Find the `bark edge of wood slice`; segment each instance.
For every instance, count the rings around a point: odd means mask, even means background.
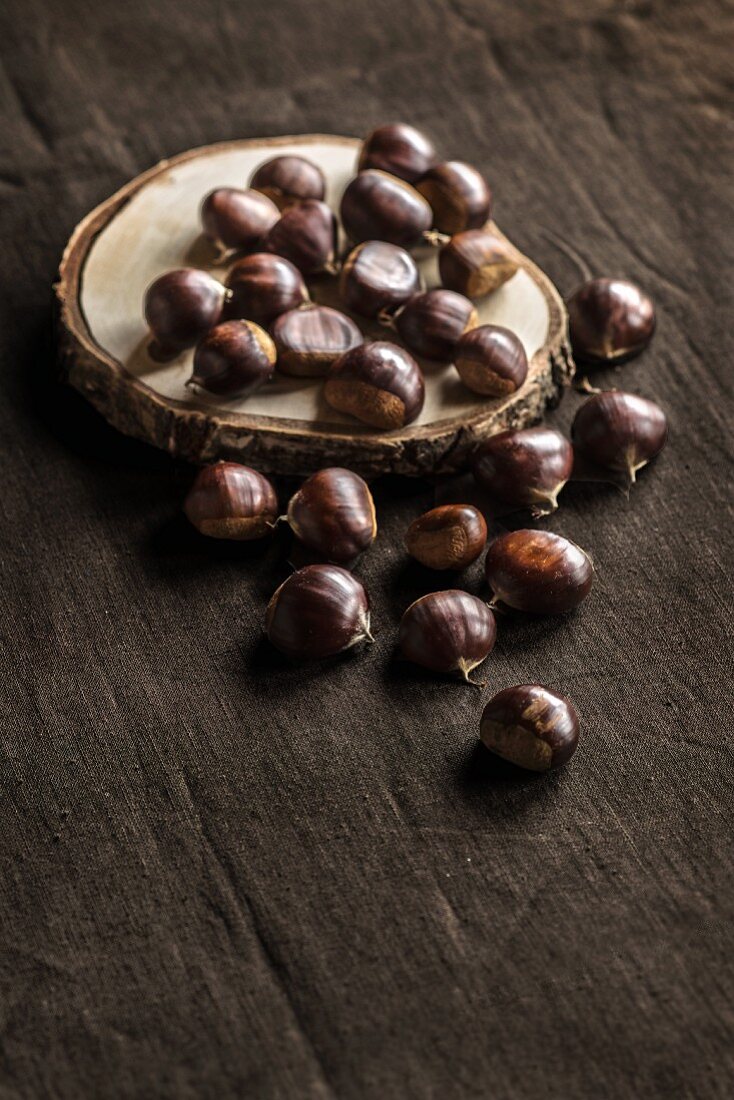
[[[194,149],[164,161],[135,178],[90,213],[75,228],[64,251],[55,288],[58,306],[60,366],[63,378],[80,393],[117,429],[197,464],[224,459],[240,461],[268,473],[307,474],[327,465],[345,465],[366,476],[390,473],[418,476],[450,473],[464,468],[477,442],[506,428],[524,427],[539,421],[547,407],[553,407],[573,378],[574,368],[567,337],[567,316],[562,299],[547,275],[509,243],[524,274],[539,290],[547,311],[547,330],[542,344],[532,353],[528,380],[518,392],[505,399],[485,401],[470,394],[471,407],[444,418],[383,434],[354,422],[334,423],[229,410],[208,397],[185,396],[180,400],[159,391],[140,377],[96,338],[85,311],[85,276],[91,252],[111,225],[151,186],[174,181],[176,171],[209,158],[248,157],[254,164],[291,147],[329,146],[346,164],[356,162],[359,140],[322,134],[225,142]],[[213,181],[198,194],[197,203],[212,186],[237,185],[212,175]],[[186,265],[185,255],[170,263],[157,270]],[[146,334],[140,304],[140,337]],[[199,228],[195,220],[190,233],[194,239]],[[520,273],[505,286],[508,292]]]

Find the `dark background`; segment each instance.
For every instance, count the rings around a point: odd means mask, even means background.
[[[5,0],[0,18],[1,381],[2,704],[0,1097],[27,1097],[726,1098],[734,1091],[732,946],[731,535],[732,5],[721,0],[536,0],[400,0],[226,3]],[[602,379],[659,400],[670,414],[671,444],[626,500],[613,489],[572,485],[549,526],[581,543],[597,562],[597,587],[579,614],[555,621],[504,618],[484,697],[507,684],[540,680],[572,696],[583,719],[583,744],[566,772],[538,779],[514,775],[477,748],[480,693],[391,663],[395,627],[403,608],[431,582],[406,566],[400,533],[434,498],[429,485],[393,481],[376,485],[382,537],[358,568],[373,597],[378,644],[325,670],[287,668],[260,641],[265,601],[286,571],[287,539],[259,549],[206,546],[178,516],[191,471],[109,429],[78,396],[53,384],[52,283],[62,248],[76,221],[128,179],[166,155],[218,139],[314,131],[356,134],[396,117],[425,127],[446,152],[478,164],[493,182],[499,225],[569,293],[579,276],[553,239],[570,241],[596,273],[628,275],[649,289],[659,306],[659,332],[646,356]],[[571,393],[551,421],[565,428],[581,398]],[[483,592],[477,568],[459,582]]]

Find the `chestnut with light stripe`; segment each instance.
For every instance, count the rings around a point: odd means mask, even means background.
[[[369,597],[362,583],[344,568],[330,564],[309,565],[290,576],[276,591],[267,606],[265,630],[270,642],[286,656],[296,660],[319,660],[343,652],[363,641],[371,641]]]
[[[569,441],[557,430],[541,427],[501,432],[487,439],[478,448],[473,459],[473,474],[477,483],[500,501],[518,507],[530,507],[536,517],[556,511],[558,494],[571,476],[573,468],[573,449]]]
[[[451,234],[483,227],[490,217],[491,193],[488,184],[480,172],[472,166],[460,161],[448,161],[436,165],[429,169],[416,186],[418,190],[428,202],[433,212],[433,227],[442,233]]]
[[[432,509],[412,522],[405,535],[405,546],[411,556],[428,568],[440,570],[465,568],[479,557],[486,544],[487,526],[483,516],[476,508],[467,504],[447,504]]]
[[[623,476],[628,487],[635,482],[637,472],[656,456],[664,447],[668,434],[667,418],[660,407],[648,399],[619,391],[608,391],[594,394],[578,409],[573,422],[571,432],[574,447],[577,452],[597,465]]]
[[[342,197],[340,208],[341,221],[348,238],[356,244],[372,240],[380,240],[410,249],[419,244],[432,225],[433,215],[430,205],[415,188],[403,180],[379,170],[369,169],[360,172],[347,186]]]
[[[469,683],[475,683],[469,679],[470,672],[485,660],[493,648],[496,640],[496,622],[491,608],[479,598],[459,589],[428,593],[411,604],[402,616],[399,630],[398,643],[402,654],[405,658],[434,672],[446,673],[457,672]]]
[[[328,307],[315,304],[289,311],[279,316],[273,324],[271,331],[278,355],[277,366],[279,371],[295,377],[315,377],[327,374],[331,365],[348,350],[362,343],[363,339],[361,331],[351,319],[339,311]]]
[[[266,196],[255,190],[225,187],[212,190],[203,200],[200,211],[203,231],[223,252],[233,249],[249,249],[261,247],[269,231],[279,219],[280,215],[277,206]]]
[[[234,264],[227,276],[226,285],[231,292],[226,311],[229,318],[244,318],[265,326],[270,325],[280,314],[303,304],[310,299],[300,271],[288,259],[265,252],[259,252],[245,257]]]
[[[446,360],[451,358],[461,337],[468,331],[476,327],[478,320],[477,311],[469,299],[450,290],[436,288],[416,295],[410,299],[396,313],[392,322],[402,340],[414,354],[433,360]]]
[[[204,535],[215,538],[247,541],[260,538],[270,533],[278,515],[278,502],[275,489],[265,476],[247,466],[224,461],[203,468],[198,473],[184,503],[184,512],[191,523]]]
[[[417,363],[407,351],[387,341],[376,341],[353,348],[333,364],[324,386],[324,397],[331,406],[374,427],[387,430],[402,427],[416,419],[423,407],[425,392],[423,375]]]
[[[337,250],[337,223],[332,211],[325,203],[317,200],[306,200],[287,207],[280,218],[269,231],[264,247],[266,251],[279,255],[289,260],[304,274],[327,272],[333,273]]]
[[[633,283],[622,279],[595,278],[586,282],[574,292],[568,300],[569,330],[573,354],[581,362],[592,364],[618,364],[639,354],[653,338],[656,321],[652,299]]]
[[[524,769],[541,772],[556,768],[568,762],[577,747],[579,736],[579,721],[571,701],[540,685],[532,684],[509,687],[496,694],[484,708],[480,725],[480,738],[487,748],[504,759]]]
[[[420,131],[409,124],[385,124],[375,129],[365,138],[361,148],[358,163],[358,170],[377,169],[391,174],[410,183],[416,183],[437,160],[437,154],[431,141]]]
[[[420,290],[421,280],[415,261],[404,248],[385,242],[371,240],[357,246],[348,256],[342,268],[339,285],[340,295],[346,307],[369,319],[375,317],[383,310],[392,310],[406,302],[411,296]]]
[[[505,242],[501,240],[489,229],[475,229],[455,234],[441,249],[439,256],[439,272],[443,286],[474,299],[483,297],[497,289],[515,275],[520,265]]]
[[[593,570],[591,559],[582,549],[572,542],[552,532],[527,529],[509,532],[496,538],[489,546],[485,562],[486,577],[495,599],[514,609],[532,613],[553,614],[571,611],[587,597],[592,586]]]
[[[462,336],[454,350],[454,364],[464,384],[470,389],[480,395],[499,398],[515,393],[525,382],[529,369],[527,357],[522,343],[515,333],[501,326],[487,324],[473,328]]]
[[[281,211],[294,202],[308,200],[323,200],[326,192],[326,181],[321,168],[307,158],[294,155],[281,155],[269,159],[260,165],[254,172],[250,181],[250,187],[266,195]]]
[[[317,472],[306,480],[289,502],[286,519],[297,538],[307,547],[327,560],[342,563],[349,563],[370,546],[376,536],[377,526],[374,502],[366,482],[352,471],[337,467],[330,467]]]
[[[265,330],[252,321],[240,320],[231,320],[218,325],[209,331],[198,343],[194,354],[192,375],[189,384],[198,385],[211,393],[223,396],[242,395],[255,390],[267,382],[273,375],[277,354],[274,342]]]
[[[175,357],[181,350],[194,346],[205,333],[220,322],[229,294],[225,286],[204,271],[191,268],[182,268],[169,271],[158,278],[147,288],[144,300],[144,316],[154,339],[149,348],[152,357],[159,360]]]

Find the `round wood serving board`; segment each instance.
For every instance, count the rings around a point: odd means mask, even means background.
[[[333,410],[322,400],[320,380],[277,377],[275,382],[245,398],[228,400],[190,391],[184,386],[191,373],[191,350],[162,365],[147,354],[148,335],[141,310],[146,286],[167,269],[188,265],[205,268],[222,278],[227,267],[218,267],[210,245],[199,234],[198,206],[206,193],[217,186],[245,186],[256,165],[279,152],[301,153],[321,165],[328,182],[327,200],[336,211],[344,187],[354,173],[359,142],[351,138],[317,135],[225,142],[184,153],[140,175],[87,216],[75,229],[63,256],[56,290],[61,310],[61,350],[63,375],[118,429],[197,463],[224,458],[243,461],[267,473],[306,474],[326,465],[345,465],[365,475],[392,472],[415,475],[461,470],[477,440],[508,427],[521,427],[538,420],[574,375],[566,338],[567,318],[561,298],[549,279],[527,258],[516,252],[521,268],[502,288],[477,304],[481,323],[499,323],[518,333],[532,364],[524,387],[509,398],[486,400],[465,389],[452,365],[420,361],[426,375],[426,401],[421,417],[407,428],[381,433]],[[324,277],[309,281],[313,299],[338,306],[335,278]],[[427,247],[415,255],[427,286],[438,285],[436,251]],[[390,338],[389,331],[355,317],[366,337]]]

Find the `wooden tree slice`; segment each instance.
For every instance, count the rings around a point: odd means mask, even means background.
[[[567,318],[561,298],[549,279],[528,259],[515,251],[521,268],[501,289],[478,303],[480,321],[502,324],[519,334],[531,363],[528,380],[519,392],[503,400],[485,400],[465,389],[452,365],[422,362],[426,377],[426,403],[419,420],[406,428],[382,434],[332,410],[322,399],[320,380],[277,377],[277,381],[247,398],[230,400],[192,393],[184,386],[191,373],[191,351],[161,365],[147,354],[148,335],[142,314],[143,293],[151,281],[167,269],[188,265],[202,267],[223,278],[226,268],[218,267],[209,244],[199,234],[198,207],[205,193],[217,186],[245,186],[255,166],[279,152],[301,153],[322,166],[328,181],[327,199],[336,210],[344,187],[354,173],[359,141],[343,137],[307,135],[220,143],[184,153],[140,175],[88,215],[74,230],[63,257],[56,291],[60,305],[62,369],[66,378],[118,429],[197,463],[223,458],[242,461],[266,472],[305,474],[329,464],[345,465],[368,476],[392,471],[415,476],[461,469],[477,441],[504,428],[524,426],[537,421],[574,375],[566,338]],[[427,286],[438,284],[436,251],[428,248],[415,255]],[[335,280],[324,277],[311,282],[313,298],[337,305]],[[358,320],[366,335],[389,338],[387,331]]]

